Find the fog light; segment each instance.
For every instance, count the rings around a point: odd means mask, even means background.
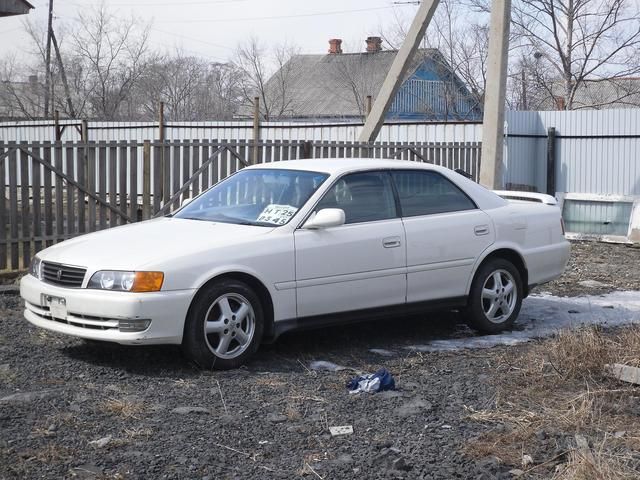
[[[140,332],[145,330],[149,327],[151,323],[151,319],[128,319],[124,320],[119,320],[119,332]]]

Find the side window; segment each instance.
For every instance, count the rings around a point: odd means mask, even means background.
[[[469,197],[450,181],[438,172],[413,170],[411,171],[395,171],[391,173],[398,192],[403,217],[417,216],[476,209],[476,207]]]
[[[396,210],[394,197],[389,177],[386,173],[378,172],[365,172],[346,175],[339,180],[325,195],[316,207],[316,211],[326,208],[339,208],[344,210],[347,224],[382,220],[396,217]]]

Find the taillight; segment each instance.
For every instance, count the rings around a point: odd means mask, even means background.
[[[560,219],[561,228],[563,236],[565,235],[565,227],[564,222],[562,216]]]

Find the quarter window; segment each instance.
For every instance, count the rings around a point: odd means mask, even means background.
[[[396,210],[394,197],[389,176],[382,172],[365,172],[346,175],[338,180],[336,184],[330,189],[316,207],[316,211],[327,208],[338,208],[344,210],[347,224],[352,223],[368,222],[388,219],[396,217]]]
[[[395,171],[391,173],[398,192],[403,217],[417,216],[460,211],[471,210],[476,208],[475,204],[453,183],[437,172],[412,170],[413,171]]]

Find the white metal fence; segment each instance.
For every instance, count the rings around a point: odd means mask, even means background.
[[[529,187],[542,191],[546,190],[547,166],[547,132],[550,127],[556,128],[556,192],[608,195],[640,196],[640,109],[615,110],[558,112],[507,112],[505,130],[505,183]],[[481,142],[482,125],[478,123],[402,123],[386,123],[377,140],[383,142]],[[355,142],[363,124],[343,123],[300,123],[266,122],[261,125],[260,141],[300,141]],[[253,139],[252,122],[172,122],[165,125],[164,134],[166,140],[216,140],[239,141]],[[159,138],[158,125],[151,122],[88,122],[88,141],[134,141],[153,140]],[[0,122],[0,142],[17,141],[55,141],[54,124],[50,121]],[[80,141],[80,121],[63,121],[62,141]]]
[[[481,124],[468,122],[452,123],[403,123],[389,123],[384,126],[377,140],[382,142],[481,142]],[[352,142],[357,141],[360,131],[363,127],[363,123],[312,123],[290,122],[262,122],[260,129],[260,140],[265,141],[311,141]],[[167,122],[164,128],[164,138],[171,141],[176,140],[223,139],[231,141],[253,139],[253,123],[248,121],[236,122],[209,122]],[[88,141],[141,141],[159,139],[158,123],[150,122],[88,122]],[[0,141],[55,141],[55,127],[52,121],[22,121],[20,122],[0,122]],[[81,141],[81,122],[77,120],[64,120],[59,123],[64,129],[60,141]]]

